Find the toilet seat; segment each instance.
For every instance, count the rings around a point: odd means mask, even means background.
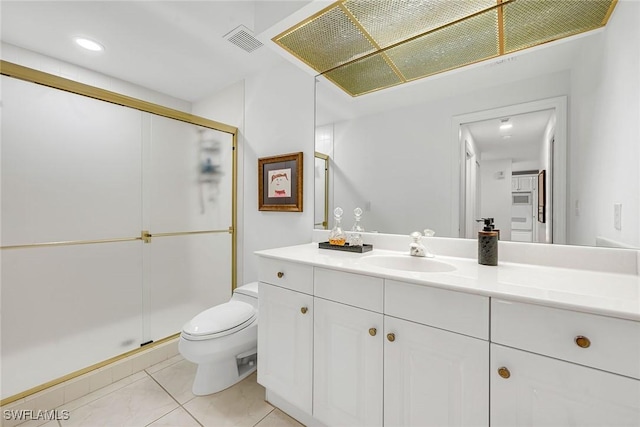
[[[215,306],[204,311],[197,315],[183,327],[182,335],[185,339],[194,341],[212,339],[217,338],[234,333],[247,327],[253,322],[257,315],[255,308],[251,305],[247,303],[239,301],[229,301],[229,302]]]

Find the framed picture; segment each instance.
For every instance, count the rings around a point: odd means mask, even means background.
[[[258,199],[259,197],[258,207],[260,211],[276,211],[299,212],[303,212],[303,152],[289,154],[258,159]]]
[[[546,211],[545,207],[546,203],[546,175],[545,170],[541,170],[538,175],[538,222],[545,223],[546,221],[545,214],[546,216]]]

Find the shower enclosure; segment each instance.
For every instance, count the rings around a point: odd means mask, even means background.
[[[82,370],[179,332],[183,324],[202,310],[228,300],[235,282],[235,148],[237,131],[233,127],[3,62],[2,66],[1,205],[1,324],[2,400],[6,403]]]

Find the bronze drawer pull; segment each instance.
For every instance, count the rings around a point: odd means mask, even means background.
[[[506,379],[510,378],[510,371],[505,367],[501,367],[498,369],[498,373],[502,378]]]
[[[574,340],[577,345],[582,348],[586,348],[590,347],[591,343],[589,339],[587,337],[579,335],[580,336],[576,336]]]

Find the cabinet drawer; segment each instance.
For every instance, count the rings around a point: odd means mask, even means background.
[[[259,265],[259,281],[283,287],[289,289],[309,294],[313,294],[313,267],[308,265],[268,258],[260,258]]]
[[[612,372],[640,379],[640,322],[529,304],[493,299],[491,307],[491,341],[497,343]]]
[[[390,280],[385,281],[385,314],[486,340],[489,338],[489,297],[469,294]]]
[[[314,288],[315,296],[365,309],[382,313],[383,309],[383,291],[384,281],[380,278],[325,269],[316,267],[314,274]]]

